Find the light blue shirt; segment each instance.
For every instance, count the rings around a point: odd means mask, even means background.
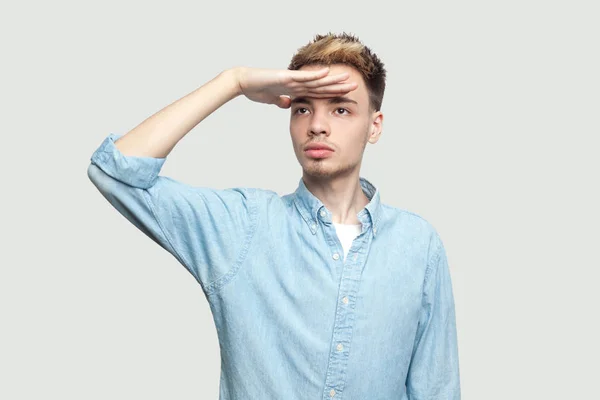
[[[433,226],[417,214],[381,203],[379,190],[365,178],[360,178],[361,188],[370,201],[357,215],[362,226],[361,233],[354,240],[346,258],[332,222],[332,213],[306,187],[301,179],[295,192],[280,197],[275,191],[256,188],[215,189],[191,186],[159,174],[166,158],[124,156],[113,143],[120,135],[110,134],[93,154],[88,169],[88,177],[112,206],[145,234],[174,256],[196,279],[208,300],[217,331],[221,354],[220,400],[314,399],[375,400],[460,400],[460,386],[455,308],[450,273],[443,243]]]

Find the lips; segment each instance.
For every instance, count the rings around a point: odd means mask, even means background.
[[[310,143],[312,144],[308,144],[305,148],[305,151],[312,150],[323,150],[334,151],[332,150],[334,149],[327,145],[318,143]]]
[[[330,146],[320,143],[310,143],[305,147],[304,152],[308,157],[315,159],[321,159],[330,157],[334,151]]]

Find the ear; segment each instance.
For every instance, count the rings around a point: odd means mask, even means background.
[[[370,132],[368,140],[371,144],[375,144],[379,139],[382,132],[383,114],[381,111],[373,112],[372,121],[369,127],[369,132]]]

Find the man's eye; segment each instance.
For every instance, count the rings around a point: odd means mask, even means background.
[[[300,112],[300,110],[307,110],[307,108],[302,107],[295,110],[295,114],[304,114],[304,112]],[[349,112],[350,111],[344,108],[337,108],[336,111],[344,110],[343,111],[341,114],[348,114]]]

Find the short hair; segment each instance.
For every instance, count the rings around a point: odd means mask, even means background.
[[[297,70],[306,65],[318,65],[345,64],[354,67],[362,76],[368,92],[370,109],[378,112],[381,108],[385,87],[386,71],[382,62],[377,56],[354,35],[346,33],[336,34],[330,32],[324,35],[317,34],[311,42],[299,48],[292,58],[288,70]]]

